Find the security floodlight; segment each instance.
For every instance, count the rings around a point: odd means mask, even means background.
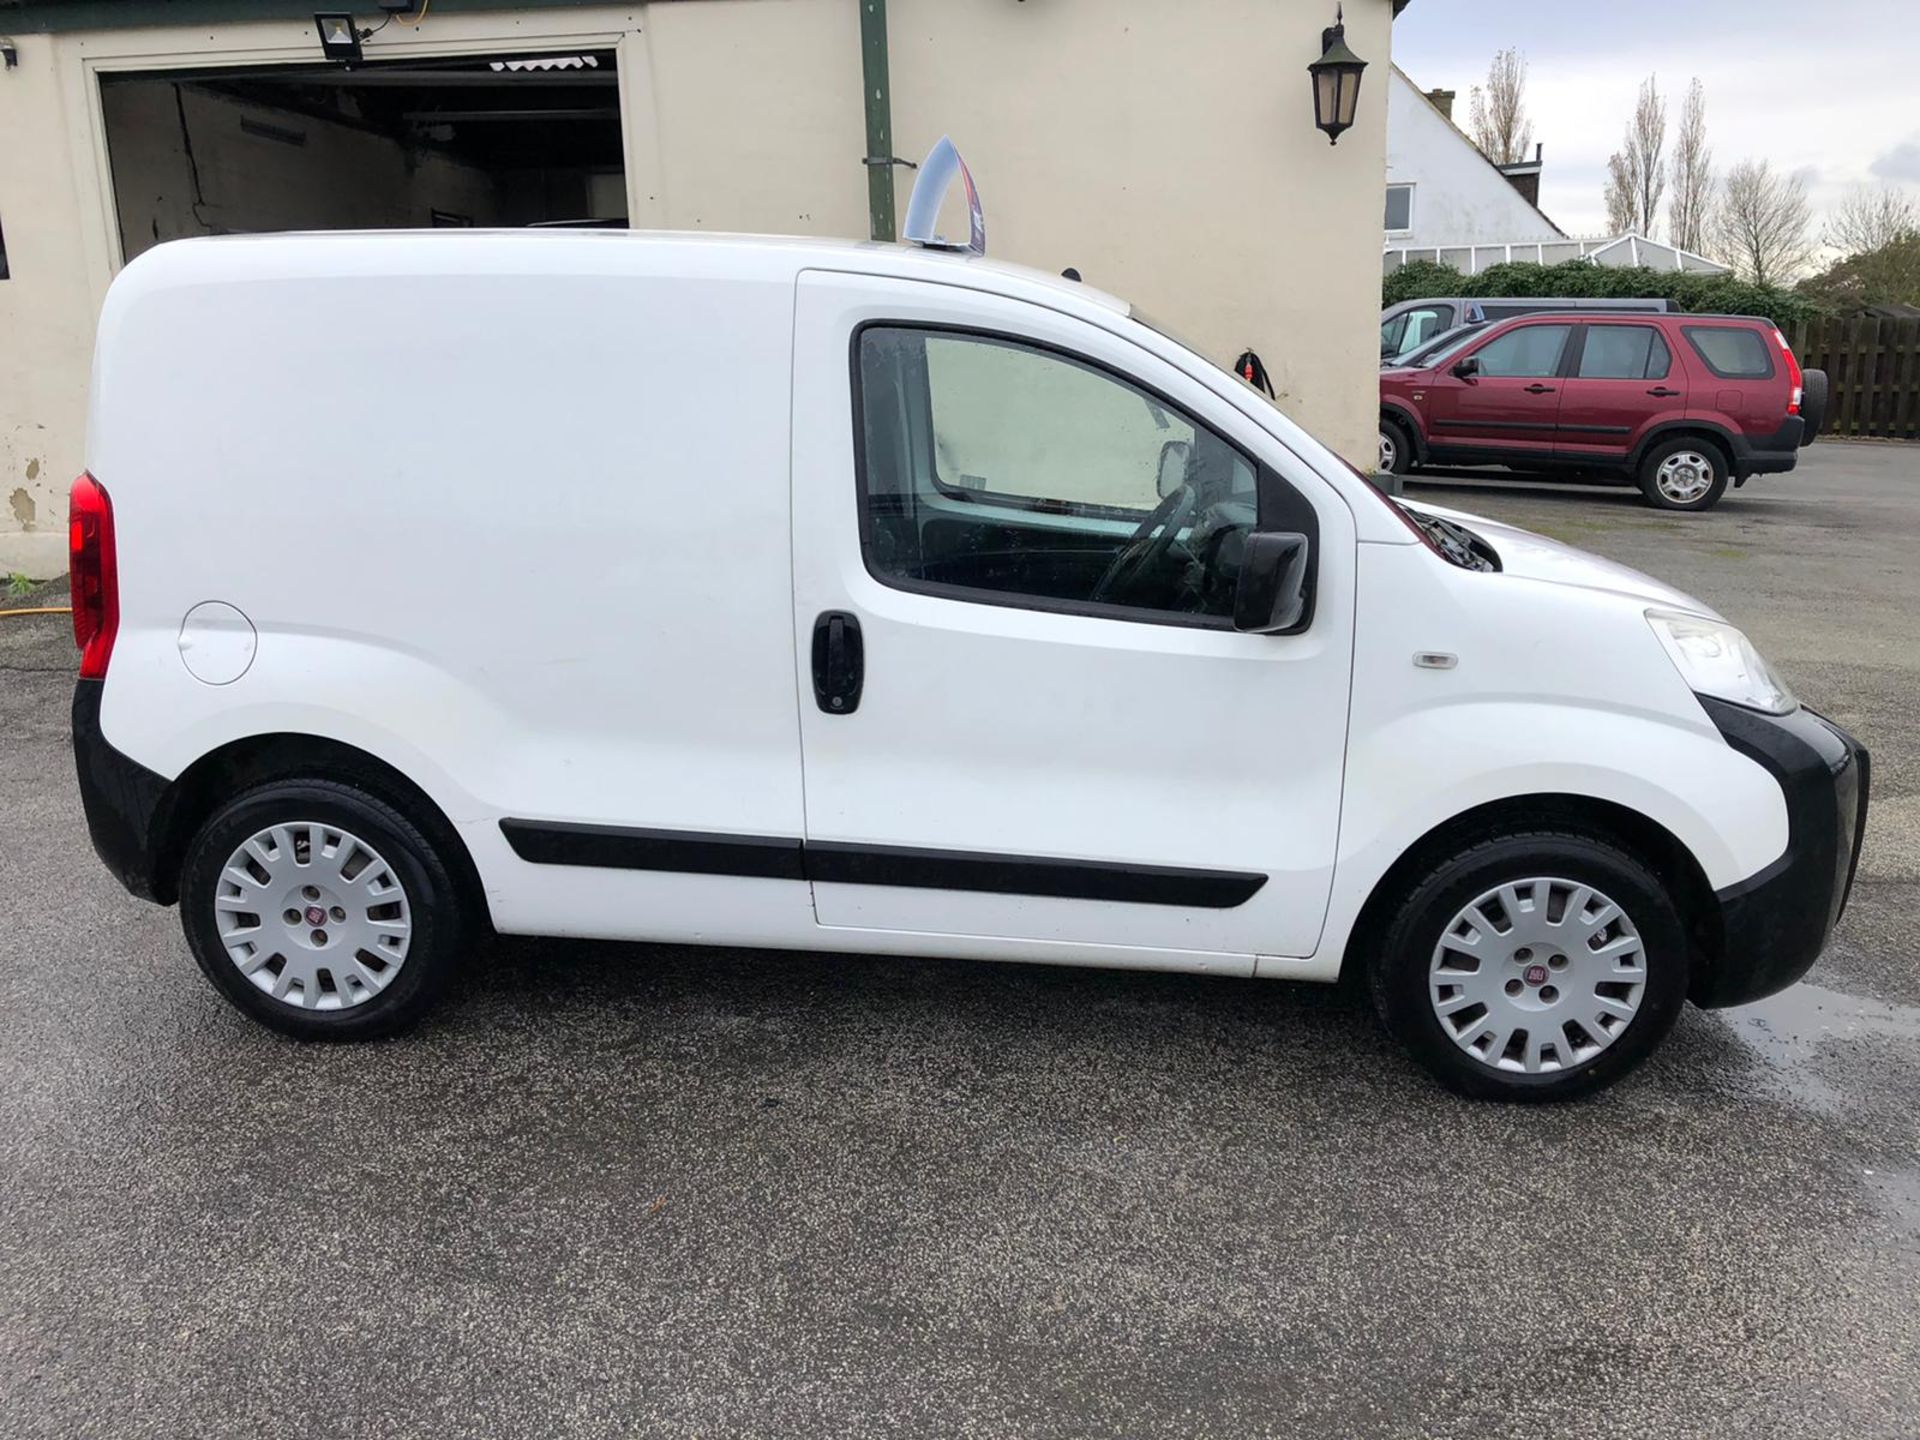
[[[344,64],[356,63],[363,59],[362,41],[363,33],[356,28],[352,15],[347,12],[316,12],[314,18],[324,55],[329,60]]]

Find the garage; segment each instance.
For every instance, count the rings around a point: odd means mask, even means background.
[[[327,65],[116,73],[101,78],[101,98],[117,223],[125,260],[163,241],[189,236],[303,229],[558,225],[625,226],[627,206],[617,70],[611,50]]]

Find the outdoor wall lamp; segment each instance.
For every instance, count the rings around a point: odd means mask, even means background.
[[[352,14],[345,12],[316,12],[314,18],[324,56],[328,60],[346,64],[359,62],[363,57],[362,41],[364,34],[356,28]]]
[[[1345,43],[1343,8],[1336,6],[1336,24],[1323,30],[1323,55],[1308,67],[1312,79],[1316,126],[1328,134],[1331,146],[1354,122],[1362,73],[1367,64],[1353,53]]]

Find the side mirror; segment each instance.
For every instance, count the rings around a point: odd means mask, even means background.
[[[1455,376],[1464,380],[1478,375],[1480,367],[1477,358],[1469,357],[1456,362],[1451,368],[1451,373]]]
[[[1257,532],[1247,535],[1235,594],[1234,627],[1244,633],[1276,633],[1296,629],[1308,615],[1310,542],[1306,535],[1295,532]]]
[[[1191,444],[1185,441],[1171,440],[1163,442],[1160,449],[1157,480],[1157,493],[1163,499],[1179,490],[1188,480],[1191,457]]]

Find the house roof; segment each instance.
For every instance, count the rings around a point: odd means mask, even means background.
[[[1472,138],[1453,120],[1452,116],[1435,104],[1427,91],[1416,82],[1395,61],[1392,65],[1392,73],[1414,90],[1433,111],[1476,156],[1499,176],[1503,184],[1512,185],[1508,175],[1508,169],[1520,170],[1520,166],[1504,168],[1492,161]],[[1557,234],[1563,236],[1567,233],[1540,209],[1538,205],[1531,202],[1515,188],[1515,194],[1539,215],[1541,220]],[[1529,161],[1520,163],[1528,167],[1536,164]]]

